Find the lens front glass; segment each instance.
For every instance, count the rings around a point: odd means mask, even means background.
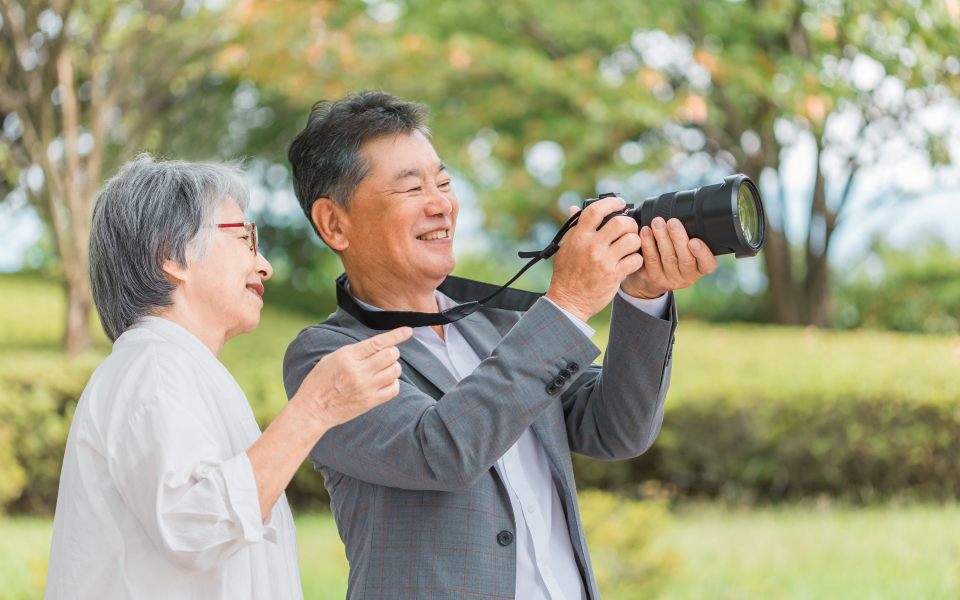
[[[739,221],[745,240],[750,247],[754,248],[759,237],[759,221],[757,205],[753,192],[748,185],[744,184],[739,187],[737,203],[737,210]]]

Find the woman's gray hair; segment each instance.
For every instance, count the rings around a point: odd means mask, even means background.
[[[89,248],[90,271],[93,299],[105,333],[113,341],[142,318],[172,304],[171,295],[176,286],[161,269],[167,260],[174,260],[183,268],[188,268],[188,261],[199,261],[206,257],[215,232],[214,221],[219,205],[229,195],[245,212],[248,202],[248,191],[242,171],[237,164],[223,165],[156,160],[146,153],[122,167],[117,175],[109,180],[97,199],[93,214]]]

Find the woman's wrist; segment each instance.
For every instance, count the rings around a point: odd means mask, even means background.
[[[308,431],[311,441],[311,447],[330,428],[321,410],[312,399],[305,398],[298,392],[281,412],[287,411],[290,419],[300,435]]]

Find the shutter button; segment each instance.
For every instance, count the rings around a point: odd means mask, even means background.
[[[497,540],[500,545],[505,547],[511,545],[514,537],[512,533],[507,530],[503,530],[497,535]]]

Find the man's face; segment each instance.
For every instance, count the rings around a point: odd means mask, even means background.
[[[362,150],[370,167],[370,174],[357,188],[342,228],[350,245],[344,250],[344,262],[367,275],[423,285],[435,285],[449,274],[455,266],[452,244],[458,210],[458,202],[452,189],[450,177],[431,144],[420,131],[413,134],[382,138],[367,143]]]

